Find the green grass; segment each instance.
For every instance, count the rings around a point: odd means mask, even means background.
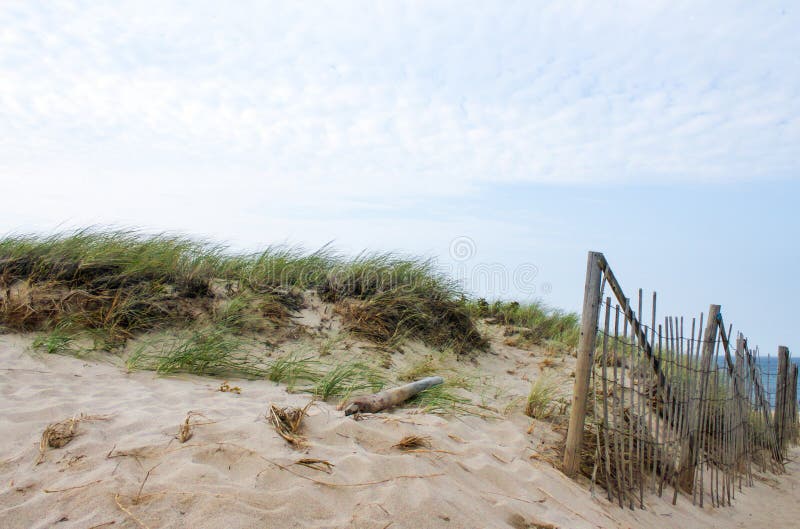
[[[437,375],[441,375],[445,369],[441,360],[436,355],[428,354],[410,363],[398,373],[398,380],[408,382],[429,376]]]
[[[139,347],[126,362],[128,369],[146,369],[153,370],[161,374],[188,373],[202,375],[254,378],[264,378],[268,373],[262,359],[244,349],[242,340],[229,334],[223,329],[213,327],[194,331],[187,338],[170,340],[157,345],[145,344]]]
[[[291,315],[291,311],[299,307],[292,307],[292,302],[274,294],[267,293],[258,295],[252,292],[236,293],[228,299],[220,302],[212,311],[212,321],[217,325],[223,327],[231,332],[246,332],[257,333],[267,331],[288,321]],[[287,292],[287,296],[293,295]]]
[[[147,235],[135,230],[109,230],[90,228],[51,235],[8,235],[0,240],[0,327],[12,332],[49,331],[68,324],[71,332],[93,337],[98,348],[110,350],[124,345],[128,340],[157,329],[182,332],[211,324],[223,334],[277,333],[305,303],[304,292],[315,291],[324,301],[334,303],[347,334],[393,350],[409,340],[418,340],[430,346],[459,354],[487,349],[488,343],[476,326],[477,318],[492,318],[504,324],[525,327],[524,339],[536,343],[555,342],[574,346],[578,335],[577,316],[547,308],[541,304],[469,301],[454,281],[439,271],[433,261],[391,253],[365,253],[349,258],[327,246],[311,253],[295,246],[273,246],[256,253],[236,253],[219,244],[168,234]],[[184,352],[168,350],[182,370],[194,369],[186,351],[197,350],[203,355],[226,350],[229,339],[217,338],[218,345],[205,345],[195,340]],[[197,369],[208,369],[208,365],[198,358]],[[322,345],[330,351],[335,344]]]
[[[552,378],[542,375],[537,378],[531,385],[531,389],[527,398],[525,409],[525,414],[533,418],[543,420],[552,416],[554,412],[554,404],[556,400],[557,384]]]
[[[32,344],[33,348],[44,351],[49,354],[66,354],[74,352],[73,345],[75,338],[61,329],[54,329],[53,331],[36,337]]]
[[[121,345],[137,334],[157,328],[185,328],[198,320],[209,319],[231,330],[262,330],[254,321],[260,319],[280,324],[303,305],[303,290],[316,290],[324,300],[342,305],[348,330],[378,343],[394,345],[405,338],[419,339],[436,346],[452,345],[463,352],[486,347],[454,282],[438,272],[432,261],[393,254],[362,254],[350,259],[327,247],[311,253],[295,247],[270,247],[260,253],[240,254],[230,252],[224,246],[168,234],[146,235],[134,230],[106,230],[91,228],[52,235],[10,235],[0,240],[0,325],[11,331],[48,330],[67,318],[78,328],[105,331],[109,346]],[[229,290],[227,306],[218,307],[220,284]]]
[[[320,378],[320,363],[311,356],[302,356],[295,354],[288,354],[268,362],[266,370],[266,378],[277,383],[285,383],[291,388],[299,381],[314,381]]]
[[[550,308],[542,303],[536,302],[525,304],[515,302],[497,301],[490,303],[483,299],[468,302],[470,312],[474,317],[489,318],[500,324],[526,328],[522,333],[522,340],[534,345],[540,345],[549,341],[563,344],[571,348],[576,348],[580,333],[579,318],[577,314]]]
[[[445,384],[435,386],[421,392],[408,402],[411,404],[415,404],[419,410],[425,413],[430,413],[444,415],[453,415],[474,414],[475,410],[470,407],[471,401],[467,398],[462,396],[457,393],[455,388],[446,381]]]
[[[347,397],[355,393],[368,391],[373,392],[380,390],[386,383],[385,378],[380,375],[377,370],[362,362],[348,362],[334,365],[317,379],[310,390],[317,399],[326,400],[332,397]]]
[[[348,347],[346,340],[346,333],[336,332],[335,333],[322,340],[318,347],[318,353],[320,357],[327,356],[329,355],[338,349]]]

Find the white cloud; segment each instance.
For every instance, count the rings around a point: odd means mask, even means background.
[[[408,197],[467,193],[486,182],[604,183],[626,181],[680,181],[776,178],[797,175],[796,145],[800,144],[800,121],[797,14],[794,9],[751,4],[708,6],[638,3],[614,7],[585,3],[491,5],[330,3],[326,5],[244,4],[224,7],[138,2],[112,5],[60,3],[57,8],[26,2],[0,7],[0,166],[6,179],[23,174],[42,184],[92,171],[138,179],[155,173],[188,185],[197,171],[264,181],[265,188],[332,198],[378,198],[387,193]]]

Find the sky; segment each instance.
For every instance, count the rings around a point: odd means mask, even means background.
[[[540,300],[554,307],[578,312],[582,302],[587,250],[602,251],[631,298],[639,287],[658,292],[660,313],[690,317],[721,303],[723,316],[767,354],[786,344],[800,356],[800,327],[797,323],[800,216],[795,210],[800,194],[800,11],[792,2],[439,2],[98,2],[0,1],[0,232],[49,232],[87,225],[138,227],[148,232],[176,232],[229,243],[234,250],[252,250],[276,243],[298,244],[312,250],[329,242],[342,251],[380,250],[432,257],[470,292],[491,298]]]

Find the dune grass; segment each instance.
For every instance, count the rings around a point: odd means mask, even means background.
[[[222,328],[212,327],[193,331],[187,336],[164,341],[157,344],[146,343],[138,347],[128,359],[126,363],[129,370],[144,369],[153,370],[160,374],[188,373],[202,375],[253,378],[265,378],[268,372],[263,359],[244,348],[244,344],[241,339],[228,333]]]
[[[372,392],[380,390],[385,384],[386,380],[377,370],[362,362],[346,362],[334,365],[319,377],[310,389],[316,398],[324,400],[334,397],[347,397],[355,393],[364,392]]]
[[[450,348],[461,354],[476,349],[484,350],[487,346],[487,342],[480,334],[463,302],[433,291],[409,292],[402,287],[380,293],[364,301],[347,303],[340,310],[346,328],[354,335],[379,343],[395,346],[409,338],[419,338],[428,345],[439,348]]]
[[[303,356],[291,353],[269,361],[266,371],[266,378],[274,382],[287,384],[290,388],[300,381],[311,382],[317,380],[320,376],[321,364],[310,355]]]
[[[48,333],[37,336],[32,343],[32,348],[43,351],[49,354],[67,354],[74,351],[73,344],[76,338],[62,329],[57,328]]]
[[[222,246],[170,235],[145,235],[135,231],[108,231],[89,229],[49,236],[8,236],[0,241],[0,324],[7,331],[41,331],[33,346],[48,353],[77,354],[76,342],[91,337],[97,349],[115,349],[132,339],[145,339],[127,358],[128,369],[150,369],[162,374],[187,373],[225,377],[265,379],[296,386],[322,400],[381,389],[388,381],[370,364],[349,359],[337,364],[325,364],[310,352],[270,357],[264,347],[263,334],[294,325],[291,319],[304,305],[307,292],[316,292],[322,300],[333,304],[348,335],[391,347],[410,339],[419,340],[453,357],[488,346],[475,325],[478,316],[529,329],[531,340],[555,340],[570,344],[577,335],[577,317],[534,304],[522,306],[506,302],[487,303],[468,300],[452,281],[438,272],[431,261],[389,254],[363,254],[347,259],[328,247],[310,253],[296,248],[274,247],[252,254],[234,254]],[[459,391],[472,385],[471,378],[452,373],[447,384],[423,392],[413,401],[421,410],[437,413],[468,413],[470,402]],[[398,378],[410,380],[445,370],[444,353],[410,364]],[[149,337],[170,336],[159,341],[145,338],[144,332],[164,330]],[[320,346],[329,352],[339,343],[332,339]]]
[[[525,304],[515,302],[497,301],[490,303],[483,299],[468,302],[470,313],[475,317],[487,318],[495,323],[519,328],[520,344],[541,345],[547,342],[559,343],[571,348],[577,347],[580,332],[579,323],[579,318],[577,314],[550,308],[542,303],[536,302]]]
[[[137,334],[157,328],[184,328],[203,319],[212,319],[232,330],[263,330],[257,320],[268,320],[279,326],[304,304],[303,291],[316,290],[323,300],[339,304],[348,330],[377,343],[395,345],[400,339],[415,338],[436,346],[450,345],[464,352],[486,347],[455,284],[436,270],[432,261],[389,254],[362,254],[350,259],[327,247],[311,253],[292,247],[270,247],[261,252],[246,254],[231,253],[223,246],[167,234],[148,235],[132,230],[86,229],[49,236],[13,235],[0,239],[0,323],[8,331],[50,330],[68,318],[74,327],[105,332],[109,349],[121,345]]]
[[[388,253],[366,253],[347,258],[327,246],[314,252],[277,245],[255,253],[235,253],[220,245],[167,234],[149,235],[133,230],[105,230],[92,228],[52,235],[13,235],[0,239],[0,331],[41,331],[34,347],[50,353],[79,354],[78,341],[90,337],[99,350],[119,349],[135,339],[127,363],[128,369],[150,369],[162,374],[182,373],[263,379],[298,386],[324,400],[382,388],[386,380],[370,365],[350,359],[335,365],[322,363],[313,352],[272,357],[265,348],[297,337],[294,320],[311,292],[332,305],[342,324],[342,333],[321,343],[319,357],[332,352],[345,335],[373,342],[386,351],[402,345],[405,340],[419,340],[443,353],[407,367],[399,379],[411,380],[443,370],[444,352],[453,357],[487,348],[488,343],[476,326],[478,318],[492,318],[498,323],[525,328],[525,339],[571,344],[577,342],[577,317],[536,304],[472,301],[429,260]],[[422,409],[444,413],[463,412],[468,402],[458,392],[474,383],[470,378],[452,372],[448,384],[420,395],[415,402]],[[153,338],[171,336],[156,343]]]
[[[445,384],[434,386],[421,392],[409,401],[409,403],[417,406],[419,410],[425,413],[430,413],[444,415],[455,415],[474,414],[474,410],[470,406],[471,400],[458,394],[457,389],[451,385],[446,380]]]
[[[398,380],[408,382],[429,376],[440,374],[445,370],[444,364],[440,358],[431,354],[427,354],[416,360],[410,363],[398,372]]]
[[[532,418],[542,420],[546,419],[552,416],[555,408],[556,396],[558,386],[554,379],[546,375],[541,375],[532,383],[530,391],[527,398],[525,409],[525,414]]]

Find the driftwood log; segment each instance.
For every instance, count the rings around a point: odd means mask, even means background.
[[[345,409],[345,415],[348,416],[357,413],[373,413],[390,408],[404,402],[410,398],[423,391],[432,387],[443,383],[443,378],[439,376],[425,378],[397,387],[382,391],[376,394],[354,398]]]

